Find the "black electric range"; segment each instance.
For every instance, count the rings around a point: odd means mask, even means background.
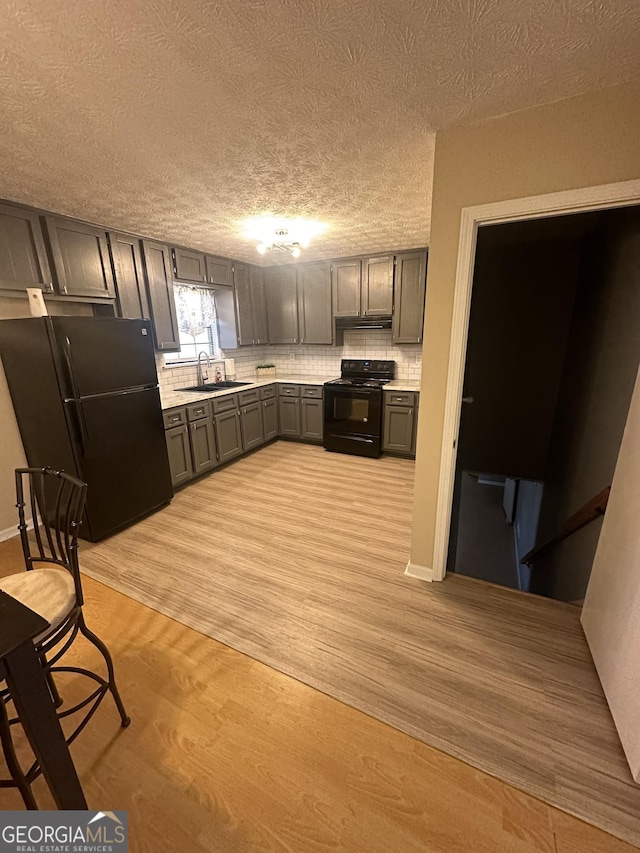
[[[324,430],[323,445],[327,450],[365,456],[376,457],[380,455],[382,448],[382,388],[395,377],[395,362],[386,360],[342,359],[341,364],[341,378],[325,383],[324,406]]]

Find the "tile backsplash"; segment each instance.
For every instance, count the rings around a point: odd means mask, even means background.
[[[220,360],[226,357],[234,359],[237,380],[254,380],[256,376],[256,365],[266,363],[275,363],[278,376],[297,376],[324,379],[340,375],[340,360],[348,357],[392,360],[396,361],[396,378],[405,381],[419,381],[421,370],[421,345],[411,345],[393,346],[391,330],[347,330],[344,334],[344,346],[278,345],[244,347],[223,352]],[[160,386],[166,390],[182,387],[195,381],[196,366],[180,367],[165,367],[163,354],[156,355]]]

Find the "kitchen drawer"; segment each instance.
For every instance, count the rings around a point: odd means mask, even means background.
[[[211,416],[210,405],[208,399],[191,405],[187,407],[187,420],[192,421]]]
[[[255,388],[239,393],[238,396],[239,406],[244,406],[259,401],[259,388]]]
[[[167,429],[178,426],[185,425],[187,420],[185,407],[180,409],[172,409],[163,411],[164,428]]]
[[[302,387],[301,397],[321,399],[323,396],[323,386],[308,385]]]
[[[260,389],[260,399],[264,400],[272,398],[276,396],[276,385],[269,385]]]
[[[218,398],[212,400],[214,414],[218,414],[230,411],[238,408],[238,398],[236,393]]]
[[[278,384],[278,394],[281,396],[296,397],[300,397],[300,386],[296,384]]]
[[[395,391],[385,391],[385,406],[393,405],[414,406],[416,402],[416,394],[413,392]]]

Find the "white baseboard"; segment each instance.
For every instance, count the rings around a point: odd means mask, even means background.
[[[19,535],[18,526],[17,523],[5,529],[0,531],[0,542],[5,541],[9,539]],[[33,523],[31,519],[27,523],[27,527],[29,530],[33,529]]]
[[[404,574],[410,577],[429,582],[434,581],[434,576],[433,569],[431,568],[408,562],[404,572]]]
[[[19,531],[18,530],[17,524],[12,525],[12,526],[0,531],[0,542],[7,540],[13,537],[18,535]]]

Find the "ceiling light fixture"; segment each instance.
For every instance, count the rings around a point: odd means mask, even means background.
[[[264,254],[275,249],[290,254],[295,258],[299,257],[302,249],[308,247],[312,238],[326,229],[326,225],[315,221],[298,218],[289,220],[268,214],[263,216],[250,219],[245,222],[245,233],[247,237],[258,241],[257,250],[260,254]]]
[[[289,253],[296,258],[300,256],[301,252],[301,245],[300,241],[293,241],[289,238],[288,229],[279,229],[274,234],[272,239],[258,244],[257,249],[260,254],[264,254],[268,251],[275,249]]]

